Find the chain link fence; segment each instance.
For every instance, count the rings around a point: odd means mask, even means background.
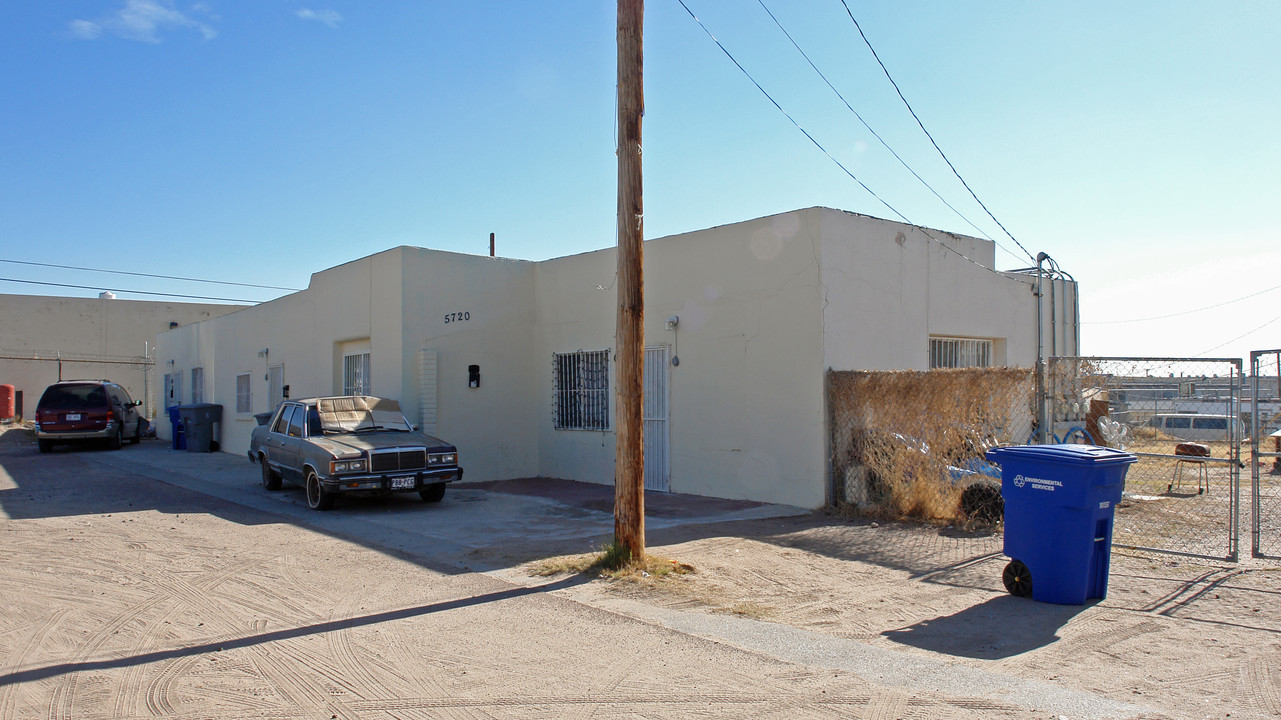
[[[1006,367],[920,371],[828,371],[827,385],[833,476],[831,504],[858,512],[945,522],[999,521],[999,469],[985,461],[985,451],[994,446],[1025,443],[1033,430],[1035,402],[1033,371]]]
[[[1241,360],[1058,357],[1048,360],[1043,384],[1030,369],[990,368],[895,372],[829,371],[827,381],[832,473],[831,504],[864,513],[968,524],[984,519],[979,502],[996,487],[999,502],[999,469],[984,461],[989,447],[1045,442],[1093,444],[1127,450],[1139,458],[1128,470],[1123,500],[1117,507],[1113,540],[1116,546],[1208,558],[1235,560],[1238,555],[1242,442],[1262,436],[1252,428],[1274,433],[1281,416],[1277,411],[1256,422],[1242,400],[1244,383]],[[1271,482],[1255,483],[1260,497],[1249,505],[1261,509],[1263,553],[1281,553],[1281,471],[1266,467]],[[1046,426],[1042,433],[1037,419],[1042,412]]]
[[[1139,457],[1126,474],[1124,498],[1116,508],[1113,541],[1117,546],[1233,561],[1237,558],[1241,446],[1246,430],[1241,407],[1242,365],[1240,359],[1084,358],[1058,357],[1047,362],[1046,405],[1047,428],[1058,441],[1081,442],[1123,449]]]
[[[61,353],[48,354],[8,352],[0,350],[0,384],[14,385],[15,390],[23,394],[19,420],[29,420],[34,417],[36,405],[45,388],[58,381],[84,379],[110,380],[124,387],[135,400],[142,401],[143,414],[154,421],[157,410],[156,399],[163,389],[157,388],[158,377],[153,359],[140,356],[103,356]]]
[[[1249,394],[1251,491],[1250,496],[1252,545],[1252,555],[1256,557],[1281,557],[1281,350],[1251,352]]]

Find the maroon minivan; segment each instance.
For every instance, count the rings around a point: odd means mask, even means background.
[[[45,390],[37,406],[35,420],[37,442],[40,452],[48,452],[54,444],[101,440],[105,440],[111,449],[119,449],[127,436],[132,443],[138,443],[145,432],[147,421],[139,415],[137,408],[141,403],[132,400],[126,390],[118,384],[103,380],[72,380],[55,383]]]

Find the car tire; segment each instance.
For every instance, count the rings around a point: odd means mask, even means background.
[[[123,444],[123,427],[117,424],[116,430],[108,440],[108,448],[111,450],[119,450]]]
[[[281,489],[282,483],[282,477],[271,468],[264,454],[258,457],[262,473],[262,484],[263,488],[269,491],[276,491]]]
[[[130,440],[130,444],[139,444],[141,441],[143,433],[143,422],[140,418],[136,425],[135,432]]]
[[[49,453],[52,449],[52,442],[47,440],[39,440],[37,441],[39,452],[44,453]]]
[[[436,483],[426,487],[418,492],[424,502],[432,503],[436,503],[441,501],[445,493],[446,487],[446,483]]]
[[[333,506],[334,498],[332,494],[324,488],[314,470],[309,470],[306,475],[305,484],[307,503],[310,509],[321,511],[330,510]]]

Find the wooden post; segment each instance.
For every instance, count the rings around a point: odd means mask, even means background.
[[[618,305],[616,325],[617,357],[615,542],[628,551],[633,561],[644,558],[643,407],[644,315],[643,286],[643,200],[641,150],[641,128],[643,112],[643,0],[617,0],[618,209]]]

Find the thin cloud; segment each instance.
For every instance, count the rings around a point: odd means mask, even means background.
[[[162,32],[178,29],[189,29],[197,31],[208,41],[218,35],[214,27],[193,16],[197,13],[216,20],[203,3],[192,5],[188,13],[178,10],[172,0],[124,0],[123,4],[115,10],[100,18],[94,20],[76,19],[68,24],[71,35],[78,39],[93,40],[107,33],[128,40],[150,43],[160,43]]]
[[[343,19],[342,15],[336,11],[327,9],[323,10],[314,10],[307,8],[302,8],[295,11],[296,16],[305,20],[311,20],[320,22],[332,28],[337,28],[339,24]]]

